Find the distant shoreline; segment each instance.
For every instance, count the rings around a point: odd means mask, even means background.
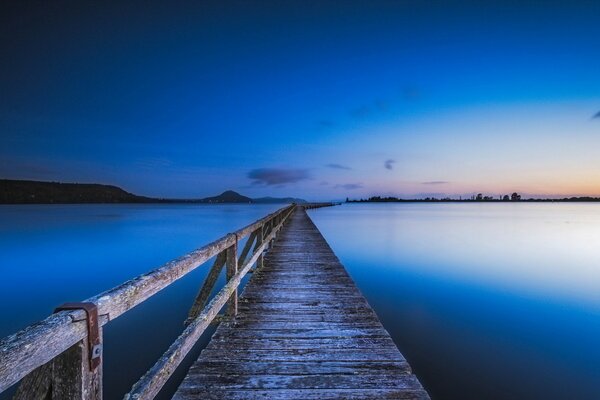
[[[346,200],[346,203],[539,203],[562,202],[600,202],[600,198],[592,197],[570,197],[572,198],[549,199],[537,199],[533,198],[516,200],[511,200],[491,199],[485,200],[463,199],[398,199],[390,200],[386,199],[378,200],[365,199],[353,200]]]
[[[136,195],[126,191],[119,187],[111,185],[50,182],[0,179],[0,204],[11,204],[16,205],[25,204],[274,204],[307,203],[302,199],[289,197],[281,198],[272,197],[250,198],[230,190],[224,192],[216,196],[197,199],[179,199],[157,198]]]

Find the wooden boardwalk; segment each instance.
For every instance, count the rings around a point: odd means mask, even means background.
[[[189,371],[174,397],[178,400],[207,399],[429,399],[428,395],[411,371],[410,367],[373,311],[303,208],[298,207],[282,229],[273,247],[265,257],[264,266],[255,272],[239,300],[239,312],[233,321],[221,323],[209,344]]]

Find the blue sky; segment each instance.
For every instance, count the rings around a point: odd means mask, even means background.
[[[94,5],[77,2],[22,2],[0,6],[0,177],[116,184],[136,193],[165,197],[204,197],[230,188],[251,196],[288,195],[320,200],[386,194],[408,197],[430,195],[467,195],[478,191],[493,195],[516,191],[538,196],[600,194],[600,119],[593,116],[600,111],[600,4],[594,1],[464,2],[431,1],[317,2],[109,2]]]

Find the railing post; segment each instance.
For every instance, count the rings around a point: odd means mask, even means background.
[[[90,363],[88,340],[86,339],[77,343],[49,362],[35,370],[23,379],[12,400],[60,400],[64,399],[81,400],[102,400],[102,363],[92,370]]]
[[[237,254],[237,247],[238,241],[236,235],[234,244],[227,248],[226,259],[226,278],[228,282],[238,271]],[[237,314],[238,302],[238,290],[236,289],[232,294],[229,299],[227,309],[227,315],[234,318]]]

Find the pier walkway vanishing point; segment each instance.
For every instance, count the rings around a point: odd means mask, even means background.
[[[102,399],[101,327],[214,256],[214,262],[190,312],[184,331],[158,361],[133,387],[124,399],[153,399],[210,323],[217,318],[221,322],[214,335],[177,390],[174,399],[430,399],[375,314],[308,215],[306,209],[333,205],[329,203],[286,207],[240,230],[161,267],[82,303],[74,303],[44,320],[0,341],[0,392],[22,380],[14,399]],[[226,268],[227,284],[209,301],[209,297],[222,268]],[[255,272],[238,299],[237,290],[242,278],[249,272]],[[244,237],[249,237],[239,255],[237,242]],[[218,315],[224,307],[227,312]]]

